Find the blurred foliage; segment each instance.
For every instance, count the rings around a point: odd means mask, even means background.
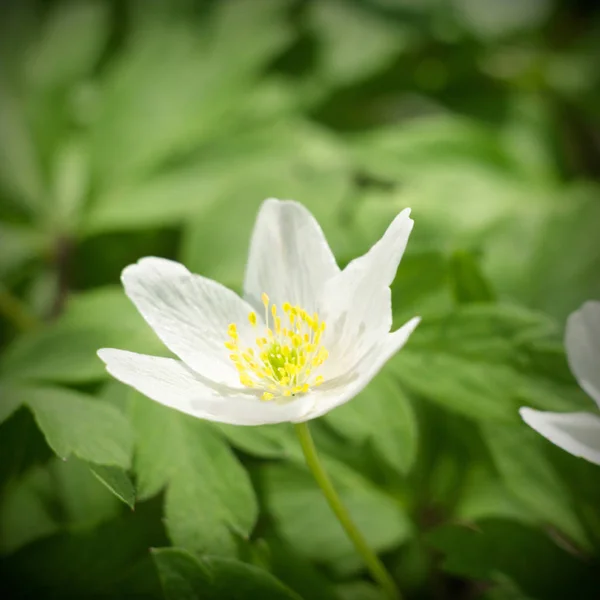
[[[324,460],[354,517],[409,599],[592,599],[600,585],[600,479],[596,468],[553,447],[519,421],[519,405],[562,411],[585,410],[591,405],[570,374],[561,343],[565,317],[587,299],[600,298],[600,185],[600,15],[592,3],[551,0],[151,0],[18,1],[0,4],[0,554],[0,585],[10,598],[222,598],[376,600],[379,595],[305,469],[290,426],[238,428],[204,422],[167,410],[109,380],[94,352],[103,345],[158,354],[166,352],[116,284],[122,267],[144,255],[169,256],[240,291],[251,226],[265,197],[295,198],[315,213],[342,265],[368,248],[403,207],[412,206],[416,228],[392,289],[396,323],[419,313],[424,320],[409,344],[357,399],[312,424]]]

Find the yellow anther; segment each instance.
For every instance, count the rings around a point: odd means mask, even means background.
[[[288,301],[280,305],[287,317],[286,327],[282,327],[282,321],[277,305],[271,304],[268,295],[264,292],[261,297],[265,309],[264,322],[259,322],[255,311],[248,313],[248,322],[254,327],[261,327],[264,333],[255,339],[255,343],[248,347],[240,340],[236,323],[228,324],[227,333],[230,339],[223,344],[230,352],[229,357],[237,369],[240,384],[259,391],[263,400],[267,400],[307,393],[313,388],[323,383],[323,376],[312,378],[311,371],[320,366],[328,357],[328,351],[321,346],[321,338],[326,325],[320,321],[317,313],[310,314],[298,305],[292,306]]]
[[[248,375],[244,374],[240,374],[240,375],[239,379],[241,384],[247,387],[252,387],[254,386],[254,382],[252,380]]]

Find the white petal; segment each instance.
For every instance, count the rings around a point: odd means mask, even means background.
[[[386,335],[383,342],[373,349],[356,364],[353,371],[331,382],[326,382],[311,394],[306,395],[314,397],[312,409],[307,418],[314,419],[347,402],[361,392],[391,357],[399,351],[405,344],[414,330],[420,322],[420,318],[416,317],[412,319],[395,332]]]
[[[354,260],[339,274],[326,283],[321,303],[321,310],[327,325],[323,343],[329,352],[330,357],[327,362],[328,376],[335,376],[347,368],[349,362],[364,353],[389,332],[392,322],[391,297],[390,286],[395,276],[397,268],[405,250],[414,223],[410,216],[410,209],[405,209],[396,217],[383,236],[366,254]]]
[[[268,199],[263,203],[259,212],[252,236],[244,285],[245,296],[249,303],[262,308],[261,294],[266,292],[272,301],[280,306],[284,302],[298,304],[311,313],[316,309],[315,300],[326,281],[339,272],[338,266],[318,223],[308,210],[297,202]]]
[[[301,420],[308,410],[310,401],[307,397],[299,397],[286,404],[261,401],[258,396],[251,394],[243,394],[224,386],[215,386],[202,379],[182,362],[172,359],[145,355],[114,349],[100,349],[97,354],[105,363],[108,371],[112,376],[159,403],[195,417],[223,423],[238,425],[259,425]]]
[[[519,410],[523,419],[527,424],[553,443],[571,454],[585,459],[596,464],[600,464],[600,416],[590,413],[565,413],[543,412],[524,407]]]
[[[600,408],[600,302],[591,301],[586,303],[577,311],[570,315],[567,324],[565,343],[569,362],[572,371],[581,386],[595,401]]]
[[[252,308],[232,291],[218,283],[191,273],[180,263],[160,258],[148,257],[125,268],[122,274],[122,280],[127,294],[142,315],[166,346],[190,367],[203,376],[217,382],[239,387],[237,374],[224,344],[228,339],[227,330],[229,322],[236,322],[241,335],[251,335],[247,317]]]

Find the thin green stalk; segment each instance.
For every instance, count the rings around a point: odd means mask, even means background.
[[[294,425],[308,466],[331,508],[358,552],[363,559],[372,576],[391,600],[401,600],[401,595],[393,580],[378,557],[372,550],[363,536],[354,523],[346,507],[342,502],[320,460],[307,423],[305,422]]]
[[[3,314],[15,327],[21,331],[27,331],[37,327],[38,323],[36,317],[32,315],[19,299],[14,296],[0,284],[0,314]]]

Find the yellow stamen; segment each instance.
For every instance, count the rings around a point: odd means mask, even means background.
[[[305,393],[322,384],[324,380],[322,375],[313,375],[328,357],[328,352],[321,344],[322,333],[325,329],[325,323],[320,321],[317,313],[310,314],[300,306],[284,302],[281,306],[286,316],[286,327],[282,327],[282,321],[277,305],[271,304],[267,294],[263,293],[261,298],[265,308],[264,322],[260,326],[263,330],[262,334],[256,338],[253,346],[248,346],[240,340],[236,323],[229,324],[227,329],[228,341],[224,342],[225,348],[231,352],[228,356],[235,366],[239,374],[239,381],[243,386],[261,391],[261,399],[266,400],[286,398]],[[248,314],[248,321],[253,328],[260,327],[256,313],[253,311]]]

